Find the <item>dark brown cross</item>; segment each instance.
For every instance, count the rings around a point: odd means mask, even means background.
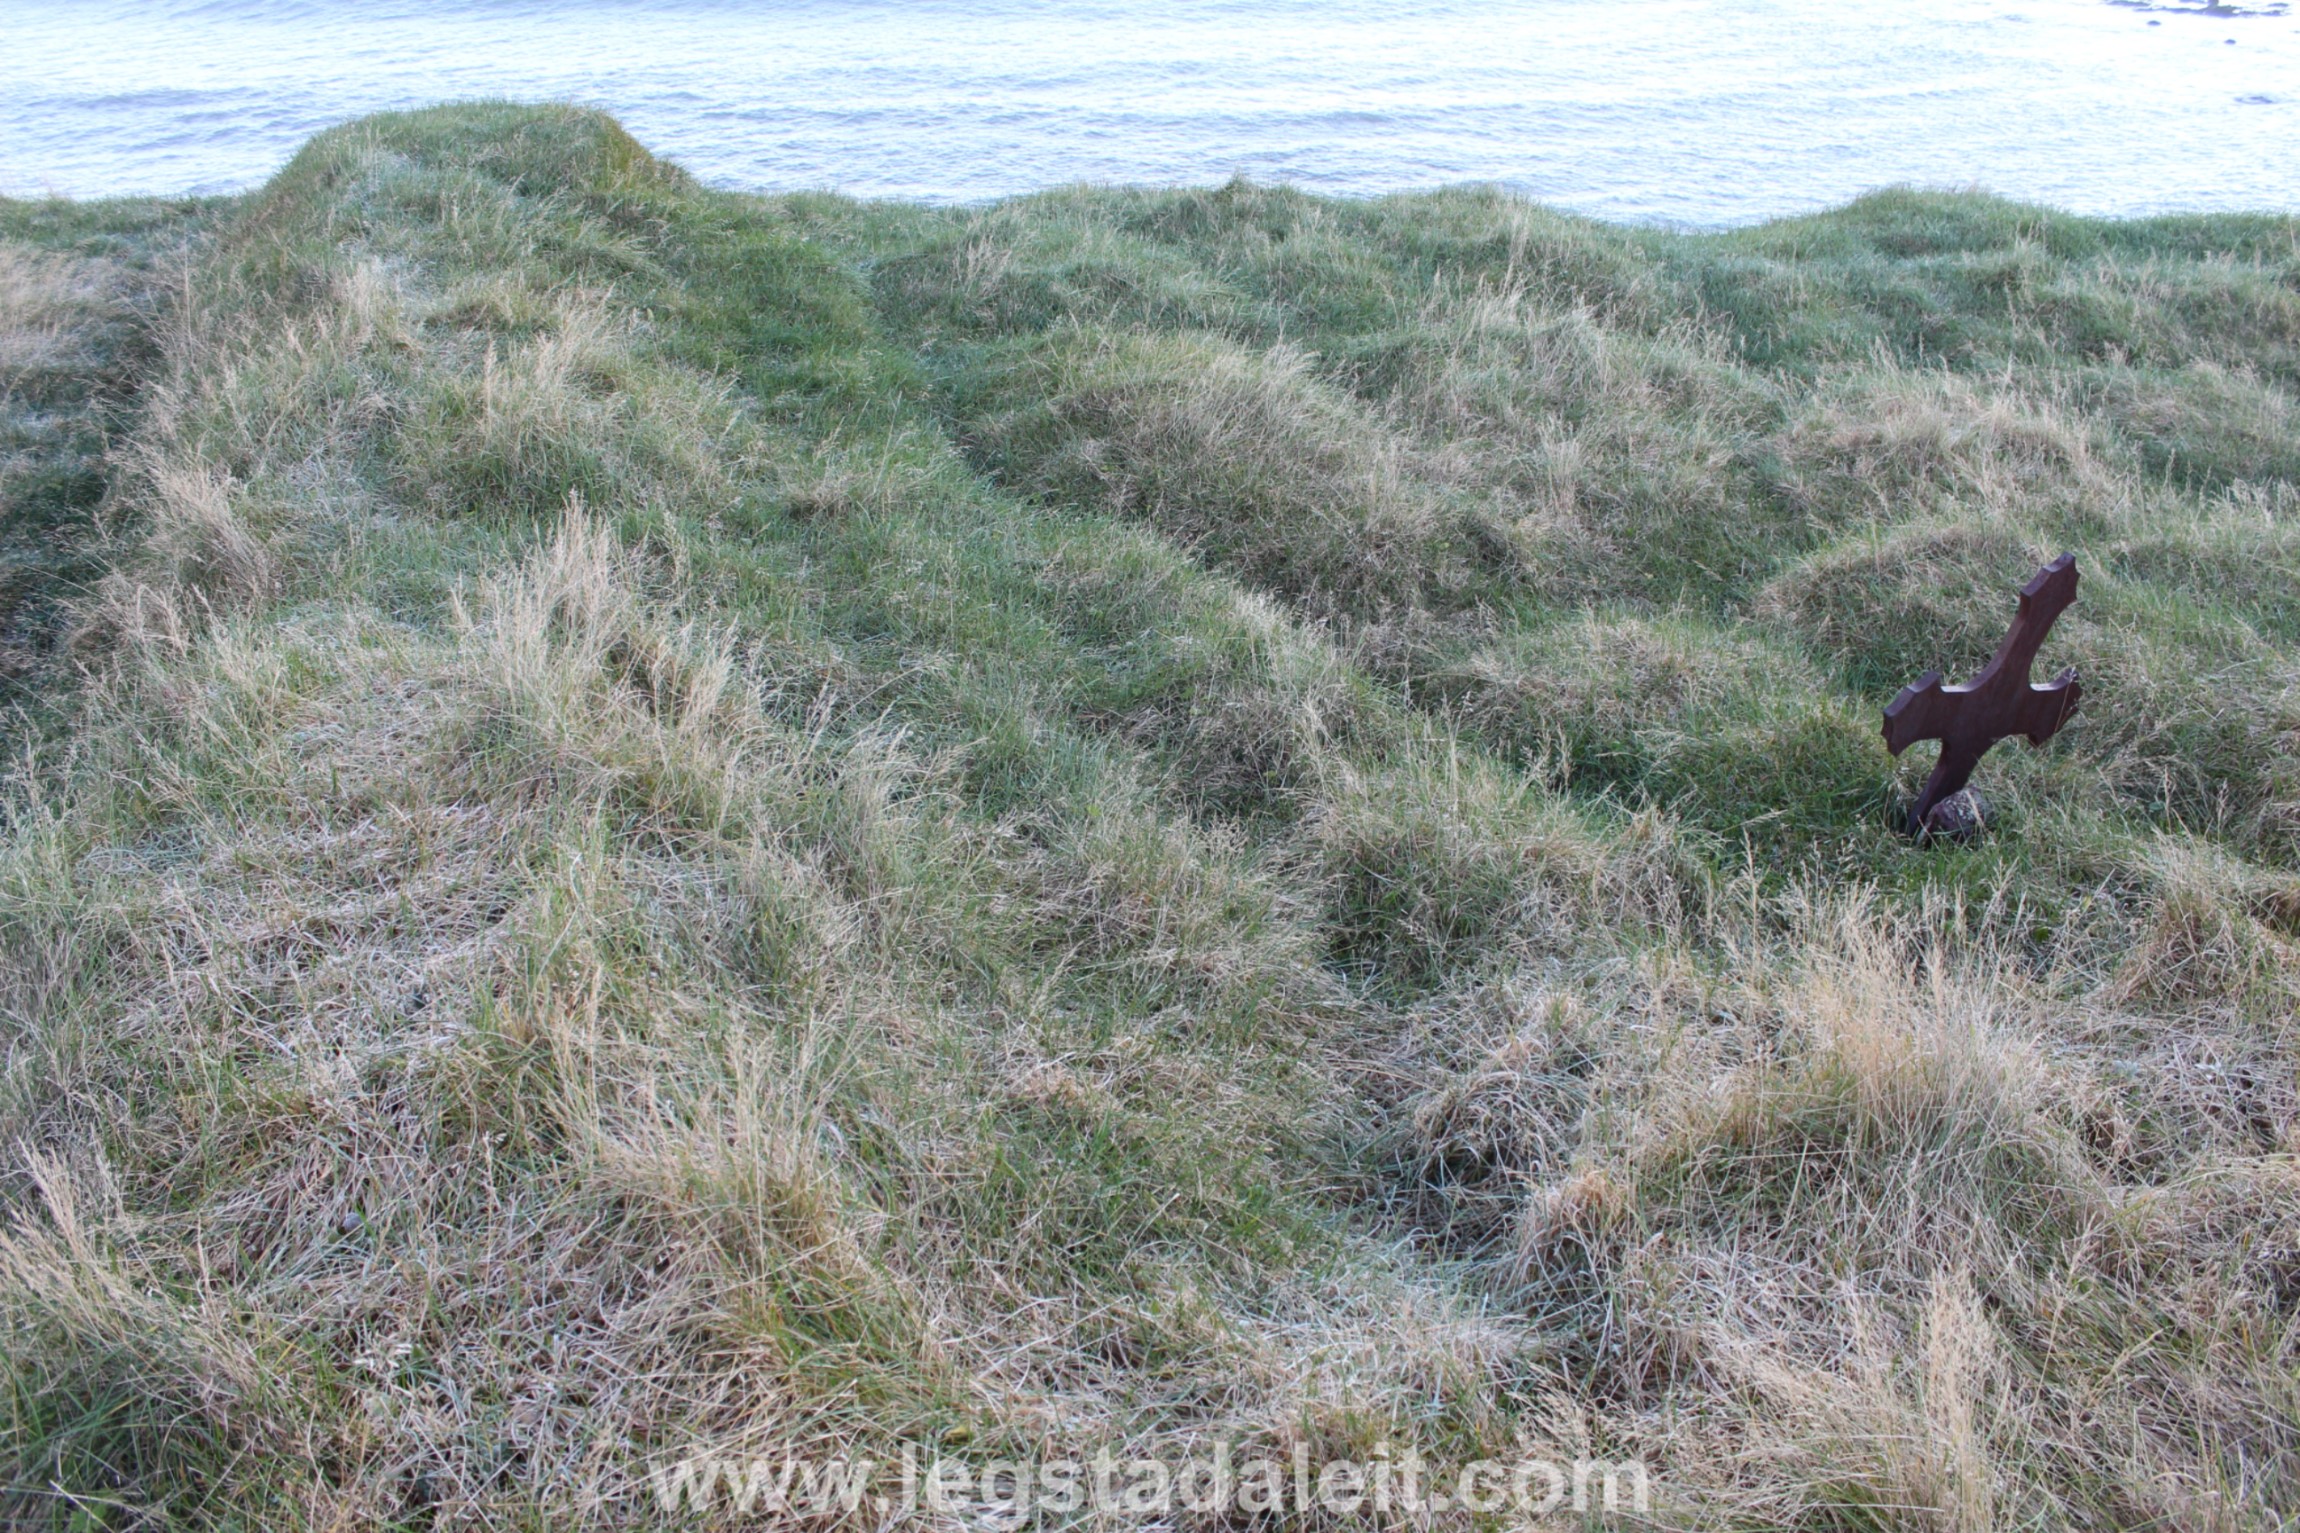
[[[1994,656],[1973,680],[1961,686],[1943,686],[1940,671],[1930,671],[1902,691],[1884,712],[1883,734],[1889,750],[1895,757],[1916,741],[1935,737],[1942,742],[1938,762],[1909,813],[1909,828],[1920,835],[1931,829],[1935,809],[1963,788],[1983,756],[1998,740],[2019,733],[2040,748],[2074,711],[2082,694],[2075,669],[2070,667],[2045,686],[2031,686],[2029,678],[2035,655],[2059,615],[2074,602],[2078,580],[2073,554],[2064,554],[2044,567],[2022,588],[2016,617]]]

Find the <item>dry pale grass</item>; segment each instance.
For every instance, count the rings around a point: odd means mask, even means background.
[[[2288,1452],[2275,1373],[2288,1296],[2281,1190],[2248,1208],[2262,1253],[2232,1270],[2215,1165],[2287,1181],[2277,1154],[2296,1121],[2288,1093],[2265,1105],[2252,1072],[2138,1065],[2135,1049],[2161,1033],[2113,975],[2067,1000],[1985,950],[1958,954],[1862,903],[1807,906],[1744,952],[1746,967],[1722,983],[1659,967],[1633,978],[1508,989],[1434,1018],[1415,1048],[1456,1054],[1435,1085],[1403,1104],[1401,1153],[1432,1237],[1497,1264],[1527,1312],[1578,1349],[1606,1386],[1612,1429],[1659,1455],[1688,1502],[1774,1524],[1873,1520],[1920,1527],[1990,1527],[2066,1496],[2071,1474],[2122,1520],[2244,1524],[2274,1492],[2209,1470],[2157,1430],[2170,1412],[2249,1454]],[[2142,1118],[2201,1153],[2171,1185],[2139,1170],[2132,1127]],[[2077,1337],[2117,1348],[2116,1385],[2071,1387]],[[2198,1394],[2189,1357],[2219,1347],[2214,1394]],[[2174,1078],[2218,1101],[2176,1107],[2153,1094]],[[2264,1112],[2259,1130],[2230,1132],[2229,1110]],[[1675,1413],[1689,1396],[1706,1402],[1697,1424]]]
[[[11,394],[33,382],[36,374],[80,371],[89,364],[89,331],[118,317],[126,278],[116,263],[95,259],[73,259],[10,243],[0,246],[0,375]]]
[[[1345,206],[1275,189],[1067,193],[963,213],[706,194],[591,113],[477,106],[351,124],[231,212],[172,300],[128,441],[104,458],[112,569],[79,602],[78,672],[11,776],[0,842],[0,1517],[52,1526],[692,1526],[656,1505],[648,1475],[688,1454],[1190,1455],[1641,1456],[1653,1470],[1647,1525],[1923,1529],[2278,1526],[2300,1486],[2300,1074],[2290,538],[2288,268],[2275,229],[2095,226],[1980,200],[1888,195],[1809,224],[1703,242],[1601,229],[1481,192]],[[1969,849],[1902,842],[1873,709],[1908,673],[1985,656],[2027,569],[2067,544],[2088,584],[2054,644],[2085,667],[2088,708],[2049,752],[1990,759],[1997,829]],[[12,254],[0,290],[24,355],[69,356],[96,270]]]

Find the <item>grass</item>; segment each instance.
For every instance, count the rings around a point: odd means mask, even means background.
[[[317,138],[263,190],[215,204],[0,204],[9,667],[18,704],[0,849],[0,1494],[10,1523],[64,1527],[637,1526],[660,1518],[647,1475],[689,1452],[1187,1453],[1223,1437],[1251,1451],[1646,1457],[1664,1527],[2275,1527],[2300,1504],[2300,805],[2293,395],[2300,387],[2300,225],[2270,217],[2098,223],[1976,196],[1887,191],[1821,216],[1706,237],[1604,227],[1474,189],[1340,203],[1281,189],[1073,190],[964,210],[707,192],[594,113],[483,104],[363,120]],[[2083,669],[2086,707],[2045,751],[2008,746],[1981,769],[1996,828],[1975,847],[1914,846],[1891,827],[1926,762],[1884,755],[1877,710],[1916,671],[1978,667],[2037,562],[2068,548],[2086,584],[2042,659]]]
[[[101,573],[97,517],[108,487],[105,455],[132,418],[136,391],[157,352],[156,328],[168,291],[189,260],[186,248],[212,210],[207,204],[142,200],[97,204],[0,202],[0,502],[8,510],[0,532],[0,702],[12,707],[36,703],[59,644],[73,626],[66,596]]]

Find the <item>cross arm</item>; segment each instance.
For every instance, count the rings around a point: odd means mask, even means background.
[[[2059,616],[2074,602],[2079,579],[2073,553],[2065,553],[2043,567],[2021,588],[2015,619],[1990,663],[1975,680],[1976,688],[2005,669],[2025,681],[2036,653]]]
[[[2072,667],[2065,670],[2047,684],[2029,687],[2023,701],[2020,729],[2032,745],[2040,747],[2048,741],[2075,710],[2082,695],[2076,669]]]
[[[1889,752],[1896,757],[1917,740],[1939,737],[1946,731],[1954,715],[1954,707],[1945,693],[1943,673],[1937,671],[1927,671],[1916,683],[1905,686],[1884,712],[1883,733]]]

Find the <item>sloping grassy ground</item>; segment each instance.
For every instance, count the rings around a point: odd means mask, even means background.
[[[103,509],[27,580],[72,620],[25,724],[0,838],[0,1371],[7,1517],[62,1526],[638,1526],[659,1518],[646,1472],[688,1452],[1186,1453],[1215,1439],[1323,1459],[1411,1441],[1428,1457],[1644,1455],[1660,1525],[1834,1528],[2268,1527],[2300,1504],[2300,434],[2300,224],[2261,217],[2094,223],[1977,197],[1884,193],[1825,216],[1699,239],[1606,228],[1477,191],[1336,204],[1280,190],[1064,191],[971,212],[704,192],[595,114],[479,106],[368,120],[318,138],[262,192],[211,210],[0,208],[10,536]],[[1998,828],[1977,847],[1914,847],[1891,828],[1925,762],[1884,756],[1877,712],[1920,669],[1977,667],[2037,563],[2068,548],[2086,582],[2042,662],[2083,668],[2085,709],[2045,752],[2007,745],[1981,771]],[[136,280],[97,231],[185,256]]]
[[[0,522],[0,706],[35,704],[72,623],[68,595],[102,574],[97,518],[108,484],[105,457],[133,415],[134,393],[156,354],[155,326],[169,283],[182,277],[190,259],[187,247],[214,204],[141,200],[94,204],[0,202],[0,502],[7,510]]]

